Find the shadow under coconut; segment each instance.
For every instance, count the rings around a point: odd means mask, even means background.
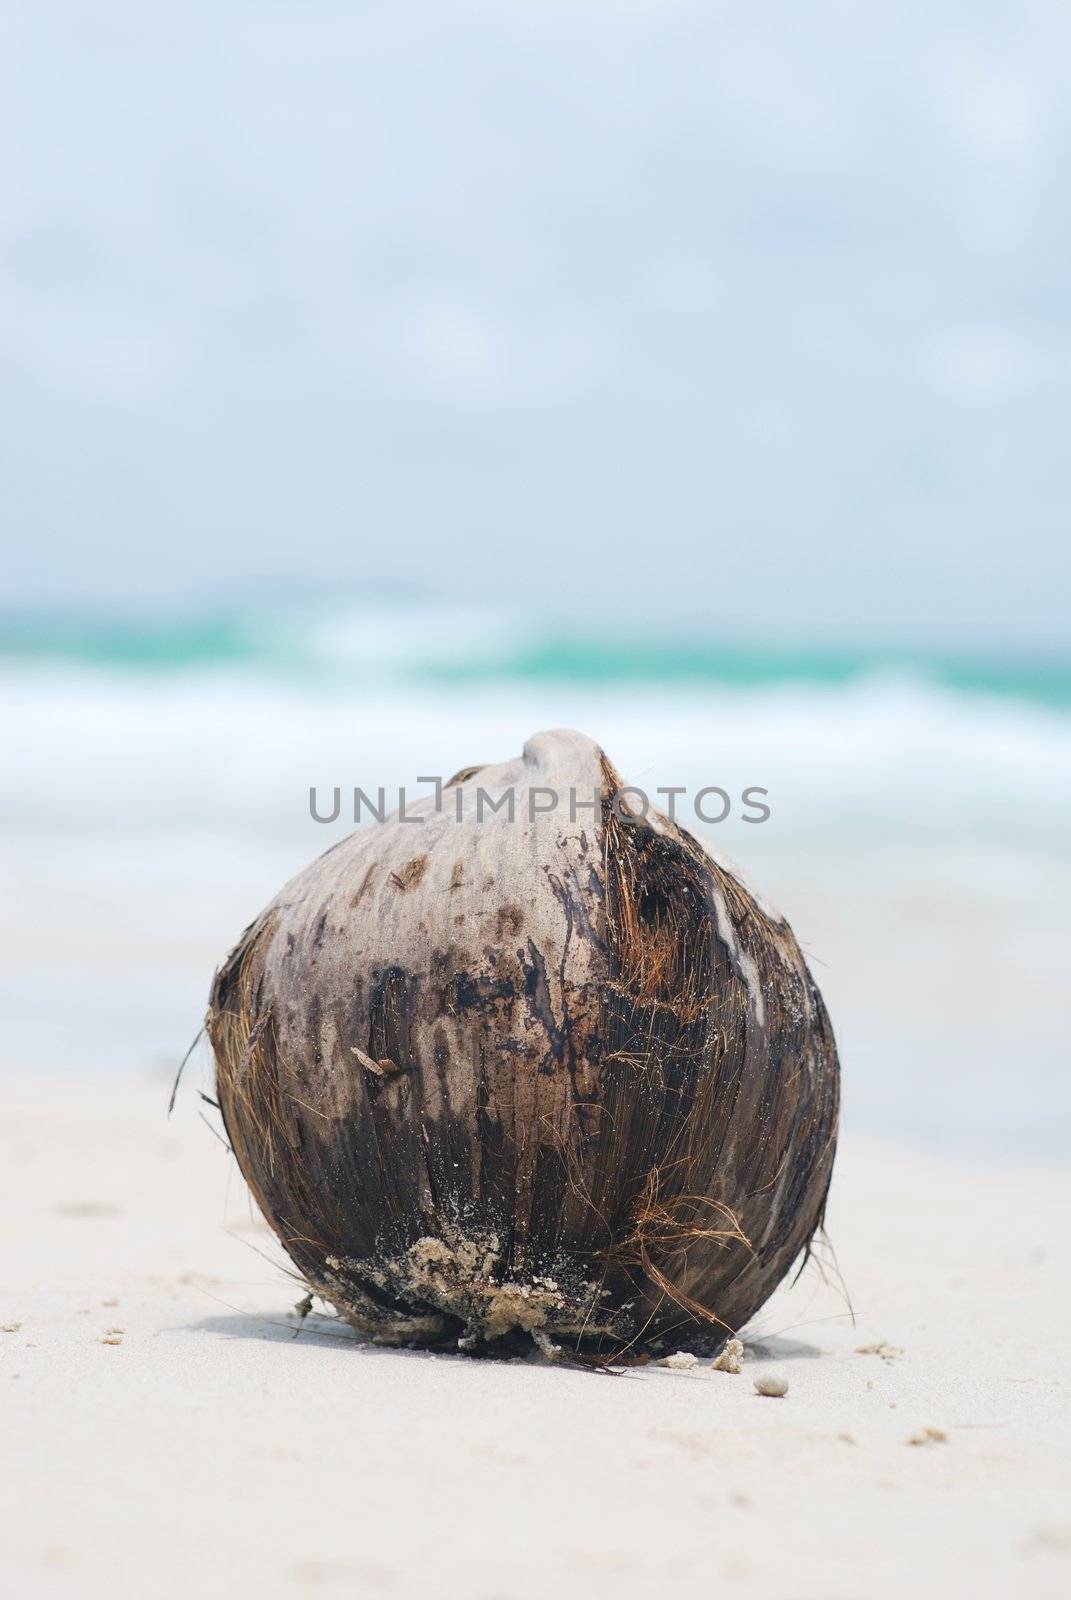
[[[336,1323],[331,1319],[307,1318],[303,1320],[237,1311],[213,1314],[184,1325],[184,1331],[210,1333],[228,1338],[254,1340],[261,1342],[286,1342],[298,1344],[332,1345],[345,1344],[355,1348],[371,1348],[343,1323]],[[320,1326],[321,1321],[329,1325]]]
[[[210,1315],[185,1325],[186,1331],[208,1333],[228,1338],[319,1347],[347,1345],[366,1354],[408,1356],[414,1359],[427,1359],[428,1351],[401,1346],[379,1344],[355,1334],[345,1323],[313,1313],[303,1320],[236,1311]],[[824,1352],[812,1343],[780,1336],[771,1336],[753,1342],[745,1341],[746,1360],[757,1363],[820,1358]],[[504,1347],[500,1353],[485,1350],[478,1355],[447,1349],[431,1352],[438,1358],[467,1364],[487,1359],[569,1370],[599,1370],[566,1358],[561,1364],[546,1362],[532,1346],[522,1353],[514,1347]],[[623,1371],[628,1371],[633,1364],[625,1362]],[[603,1372],[614,1367],[608,1362]]]
[[[745,1336],[744,1340],[746,1360],[759,1362],[799,1359],[815,1359],[821,1357],[824,1353],[820,1348],[812,1344],[799,1340],[777,1336],[771,1336],[752,1341]]]
[[[501,1350],[484,1349],[477,1353],[442,1347],[433,1350],[378,1342],[355,1333],[343,1320],[312,1313],[305,1319],[236,1312],[212,1314],[184,1325],[184,1331],[209,1333],[231,1339],[311,1345],[319,1347],[346,1345],[367,1355],[385,1355],[409,1357],[415,1360],[425,1360],[430,1356],[466,1364],[490,1360],[497,1362],[518,1362],[551,1367],[527,1338],[515,1345],[503,1340]],[[562,1369],[588,1365],[567,1360],[561,1362]]]

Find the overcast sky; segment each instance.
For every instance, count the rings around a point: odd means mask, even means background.
[[[711,0],[389,0],[230,0],[230,4],[17,0],[6,7],[0,226],[0,390],[5,518],[15,553],[3,563],[4,598],[120,601],[228,594],[248,582],[385,583],[611,615],[621,611],[763,632],[1053,642],[1064,634],[1068,593],[1069,227],[1071,9],[1066,3],[718,4]]]

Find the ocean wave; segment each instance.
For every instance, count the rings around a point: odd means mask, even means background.
[[[1063,850],[1071,835],[1071,717],[1028,701],[966,692],[899,674],[875,674],[844,684],[775,683],[761,686],[490,682],[366,683],[348,678],[277,679],[252,669],[236,672],[204,667],[167,675],[22,663],[0,671],[6,745],[0,784],[0,815],[6,827],[74,831],[208,829],[307,835],[310,844],[330,842],[331,830],[311,821],[309,787],[420,792],[420,776],[449,777],[460,765],[508,759],[540,727],[577,726],[603,744],[621,771],[659,803],[657,788],[682,784],[690,796],[713,784],[738,797],[748,786],[768,790],[769,822],[747,825],[738,808],[714,834],[753,844],[758,833],[775,839],[964,838]]]
[[[275,682],[426,686],[447,683],[457,686],[534,685],[762,688],[786,683],[845,688],[876,676],[893,674],[970,694],[1002,696],[1071,711],[1071,656],[1050,652],[1031,656],[855,644],[779,643],[700,634],[665,624],[614,626],[430,601],[373,596],[353,600],[247,604],[160,615],[49,611],[0,614],[0,662],[10,666],[57,667],[169,677],[212,670],[230,675],[256,673]]]
[[[601,741],[623,774],[652,794],[661,786],[767,788],[770,820],[749,825],[737,809],[717,828],[680,814],[788,913],[832,1009],[845,1064],[847,1121],[965,1147],[1015,1145],[1059,1156],[1066,1150],[1064,958],[1071,901],[1071,717],[1027,700],[969,692],[886,671],[841,684],[782,682],[760,685],[466,681],[388,682],[348,674],[304,676],[214,664],[163,672],[23,660],[0,669],[5,761],[0,766],[0,813],[6,845],[0,901],[0,999],[7,1025],[0,1066],[83,1072],[175,1065],[200,1025],[210,974],[236,936],[288,877],[353,827],[345,805],[337,823],[321,826],[309,816],[309,786],[392,790],[467,764],[511,758],[538,728],[575,725]]]

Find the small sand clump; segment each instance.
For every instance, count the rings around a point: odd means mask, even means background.
[[[696,1366],[698,1358],[694,1354],[687,1352],[676,1352],[660,1359],[659,1365],[675,1370],[684,1371],[690,1370]]]
[[[712,1364],[712,1370],[736,1374],[741,1374],[742,1368],[744,1349],[742,1342],[736,1338],[730,1338]]]
[[[903,1355],[903,1349],[892,1344],[885,1340],[881,1340],[865,1345],[856,1347],[856,1353],[863,1354],[871,1354],[880,1357],[887,1365]]]
[[[942,1429],[936,1427],[928,1426],[908,1438],[908,1444],[912,1446],[928,1446],[933,1444],[947,1442],[947,1433]]]

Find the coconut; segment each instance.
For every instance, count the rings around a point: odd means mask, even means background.
[[[225,1130],[254,1198],[308,1286],[358,1329],[383,1341],[504,1352],[525,1345],[605,1359],[667,1347],[710,1351],[757,1311],[820,1226],[834,1157],[839,1067],[827,1013],[790,928],[678,824],[652,809],[640,816],[602,750],[578,733],[557,731],[531,737],[519,761],[462,771],[442,792],[383,824],[361,828],[299,873],[245,932],[214,978],[207,1021]]]

